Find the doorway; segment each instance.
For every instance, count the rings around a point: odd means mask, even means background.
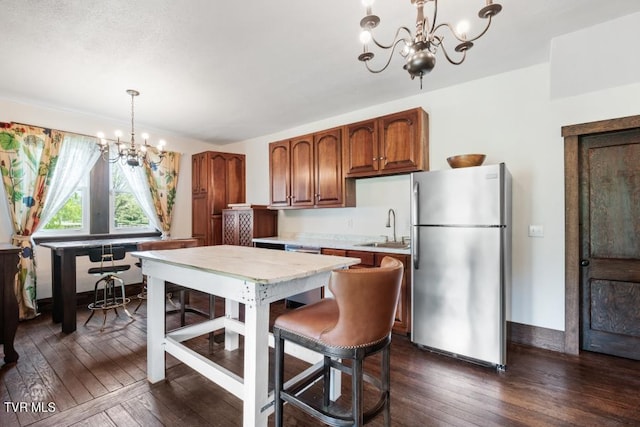
[[[565,144],[565,353],[578,354],[580,349],[636,359],[640,358],[640,126],[640,116],[630,117],[562,127]]]

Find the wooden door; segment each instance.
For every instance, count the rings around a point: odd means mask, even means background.
[[[290,145],[288,140],[269,144],[270,186],[270,205],[276,207],[285,207],[290,205]]]
[[[345,177],[369,176],[375,174],[378,169],[378,141],[376,120],[368,120],[362,122],[351,124],[346,126],[345,139],[346,137],[344,154],[345,162]]]
[[[380,118],[380,140],[379,171],[387,173],[392,173],[403,172],[422,169],[422,141],[420,133],[421,124],[420,109],[411,110],[386,116]]]
[[[291,140],[290,144],[291,164],[290,162],[291,196],[291,207],[309,207],[314,205],[314,186],[315,188],[314,179],[313,135],[306,135]]]
[[[581,349],[640,360],[640,129],[624,131],[597,134],[583,138],[579,148],[580,162],[580,206],[581,310]]]
[[[343,201],[343,186],[341,129],[338,128],[314,134],[315,197],[315,205],[320,206],[340,206]]]

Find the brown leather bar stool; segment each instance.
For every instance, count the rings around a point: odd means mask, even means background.
[[[399,260],[385,256],[379,268],[342,270],[332,271],[329,288],[334,296],[281,315],[276,319],[273,330],[275,341],[275,426],[283,426],[283,403],[287,402],[325,423],[334,426],[361,426],[383,411],[385,425],[390,427],[390,351],[391,335],[402,278],[403,266]],[[322,354],[324,358],[323,365],[284,389],[284,343],[285,339]],[[338,413],[329,398],[329,381],[331,367],[351,375],[352,385],[351,414]],[[363,371],[364,358],[382,351],[380,378],[375,378]],[[363,403],[364,382],[374,385],[380,393],[377,402],[365,412]],[[323,397],[320,405],[304,393],[309,386],[318,380],[323,380]],[[340,359],[350,359],[350,365],[343,364]]]

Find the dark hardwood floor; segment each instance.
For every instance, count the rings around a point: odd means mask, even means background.
[[[89,315],[87,309],[79,311],[78,331],[65,336],[46,313],[33,320],[20,323],[16,339],[16,348],[21,355],[17,364],[3,366],[0,370],[0,392],[4,407],[0,411],[0,426],[241,426],[242,406],[239,400],[171,357],[167,355],[167,380],[151,386],[146,379],[146,306],[144,303],[132,322],[123,314],[118,319],[110,312],[105,330],[100,332],[101,317],[98,312],[87,326],[81,325]],[[586,352],[577,357],[513,344],[509,346],[507,371],[499,373],[495,370],[421,350],[404,337],[394,336],[392,346],[392,426],[605,426],[640,425],[640,362]],[[242,374],[242,351],[226,352],[218,342],[210,355],[207,338],[203,337],[191,341],[190,346],[237,373]],[[285,407],[286,426],[318,425],[312,419],[289,407]],[[274,304],[272,317],[286,308],[282,303]],[[168,315],[169,326],[177,325],[178,315]],[[193,298],[193,303],[206,305],[204,298]],[[199,316],[188,314],[189,322],[198,321]],[[348,381],[343,381],[343,392],[349,393]],[[381,417],[372,422],[374,426],[382,425]]]

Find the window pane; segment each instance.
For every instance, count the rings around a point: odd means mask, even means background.
[[[149,226],[149,220],[140,207],[134,195],[130,193],[122,192],[115,192],[115,217],[114,219],[116,228],[133,227],[139,228]]]
[[[140,205],[132,191],[130,186],[126,178],[122,173],[118,165],[111,164],[112,190],[112,209],[113,215],[112,222],[114,229],[121,231],[137,229],[149,229],[149,220]]]
[[[82,190],[77,190],[70,198],[58,211],[55,215],[44,227],[45,230],[75,230],[83,228],[83,203]]]

